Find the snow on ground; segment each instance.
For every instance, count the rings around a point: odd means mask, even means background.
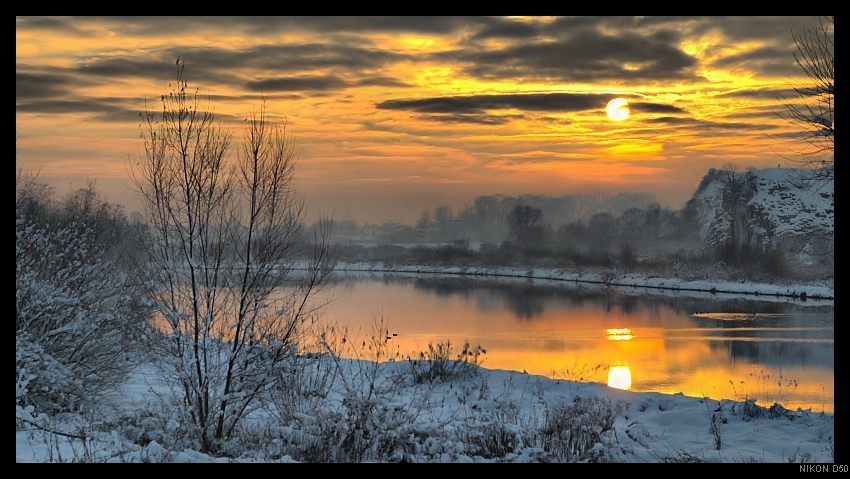
[[[245,425],[244,435],[263,436],[252,449],[246,439],[237,454],[215,457],[190,449],[169,450],[165,438],[184,427],[164,412],[170,399],[169,388],[148,364],[139,365],[120,393],[88,415],[96,421],[83,421],[80,415],[46,418],[16,405],[16,417],[26,422],[16,429],[16,462],[313,462],[296,460],[286,447],[305,437],[309,429],[325,440],[315,444],[314,456],[339,460],[342,441],[326,442],[351,426],[351,404],[372,404],[361,427],[383,438],[353,456],[341,456],[349,462],[403,461],[412,462],[607,462],[630,463],[705,462],[720,463],[834,463],[834,415],[806,410],[788,411],[778,404],[755,404],[743,398],[707,398],[624,391],[599,383],[577,382],[472,366],[472,371],[446,381],[399,382],[397,378],[412,378],[408,363],[341,360],[345,381],[338,380],[325,398],[300,405],[295,423],[280,423],[280,410],[258,411]],[[417,273],[481,275],[556,283],[580,281],[607,287],[649,287],[647,294],[708,294],[736,296],[754,293],[777,300],[799,300],[802,294],[820,304],[834,301],[833,285],[794,286],[646,277],[638,274],[576,273],[557,269],[465,268],[402,266],[362,263],[339,265],[340,272],[385,271]],[[128,439],[128,417],[137,431],[147,430],[145,441]],[[376,389],[381,395],[367,396]]]
[[[789,235],[794,236],[821,230],[825,233],[834,234],[834,180],[804,181],[804,170],[781,168],[769,168],[751,172],[755,185],[755,193],[748,203],[754,205],[769,219],[774,228],[773,236]]]
[[[408,384],[382,396],[390,408],[382,412],[383,433],[410,447],[394,459],[415,462],[516,462],[569,461],[571,450],[587,462],[663,463],[668,462],[753,463],[834,463],[834,415],[805,411],[787,411],[779,406],[758,407],[748,402],[618,390],[599,383],[578,383],[509,371],[480,369],[478,374],[436,384]],[[114,423],[117,417],[129,417],[145,405],[167,400],[167,388],[151,369],[141,366],[128,381],[122,393],[103,406],[100,423],[86,429],[93,438],[84,449],[80,441],[56,435],[47,437],[41,432],[16,431],[16,462],[81,461],[120,462],[297,462],[289,455],[275,455],[274,446],[298,436],[298,427],[278,427],[278,439],[234,458],[214,457],[191,450],[169,450],[155,440],[143,445],[130,443],[105,425]],[[335,419],[346,389],[341,387],[315,410],[301,412],[302,424]],[[560,457],[545,449],[546,431],[556,430],[558,425],[571,427],[573,443],[563,443]],[[486,457],[476,454],[482,446],[501,444],[505,452],[500,457]],[[402,363],[383,363],[380,372],[387,377],[402,369]],[[254,415],[253,423],[267,427],[274,422],[274,415]],[[351,384],[365,363],[349,361]],[[77,431],[72,421],[52,426],[64,431]],[[593,430],[593,424],[605,424],[604,416],[610,413],[609,429]],[[563,405],[580,405],[581,417]],[[371,382],[359,375],[364,392]],[[577,426],[583,420],[590,426],[583,430]],[[180,428],[179,423],[160,427]]]
[[[735,282],[707,279],[667,278],[647,276],[639,273],[615,273],[611,271],[584,272],[553,268],[471,267],[453,267],[410,265],[396,265],[388,266],[380,262],[341,263],[336,268],[342,272],[387,272],[413,274],[448,274],[470,276],[485,276],[489,278],[528,279],[556,284],[568,282],[612,287],[640,288],[647,294],[694,292],[738,297],[742,294],[781,298],[801,298],[834,301],[834,283],[824,284],[790,285],[771,283],[758,283],[750,281]]]

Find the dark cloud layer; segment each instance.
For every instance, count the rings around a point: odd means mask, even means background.
[[[18,103],[16,107],[19,112],[49,114],[68,114],[81,115],[90,119],[112,123],[131,122],[138,120],[139,110],[133,109],[126,99],[109,99],[87,98],[83,100],[52,99]]]
[[[68,94],[72,85],[71,79],[66,75],[60,75],[40,73],[22,72],[16,70],[16,102],[29,101],[27,100],[49,97],[57,97]]]
[[[503,48],[473,51],[466,49],[439,54],[439,58],[448,61],[457,61],[464,65],[464,72],[473,77],[488,79],[526,78],[554,82],[633,82],[652,79],[689,80],[694,81],[700,79],[694,70],[697,61],[677,48],[679,36],[667,31],[643,35],[634,33],[606,34],[591,30],[555,41],[546,40],[523,42]]]
[[[421,99],[407,99],[389,100],[375,105],[380,109],[409,110],[424,113],[452,113],[459,114],[480,113],[492,110],[516,109],[532,111],[577,111],[603,108],[614,95],[603,95],[568,93],[544,93],[542,94],[510,94],[476,95],[449,97],[440,97]]]
[[[134,52],[131,59],[113,55],[80,59],[81,71],[103,76],[141,74],[158,78],[161,70],[156,64],[181,57],[187,60],[197,75],[230,83],[254,69],[270,69],[289,76],[341,74],[338,70],[353,72],[371,71],[402,62],[432,59],[461,62],[464,74],[481,79],[511,79],[518,82],[538,81],[565,82],[603,81],[617,83],[664,79],[687,81],[699,80],[695,59],[681,50],[682,39],[687,35],[700,35],[716,32],[722,33],[731,46],[737,41],[762,40],[764,47],[718,60],[717,66],[746,68],[768,74],[790,74],[794,69],[792,31],[813,26],[818,17],[565,17],[527,21],[498,17],[199,17],[17,17],[16,29],[62,31],[83,37],[94,37],[110,32],[153,37],[192,32],[214,36],[220,33],[268,36],[252,48],[225,49],[176,44],[144,52]],[[370,34],[411,34],[456,37],[458,47],[419,56],[404,54],[376,45]],[[273,35],[294,32],[316,34],[309,42],[285,44],[272,41]],[[504,40],[496,46],[490,43],[492,39]]]
[[[685,37],[720,33],[728,44],[714,46],[722,49],[741,41],[761,40],[761,47],[730,54],[715,61],[711,66],[773,76],[789,75],[795,71],[791,33],[817,24],[817,17],[565,17],[524,20],[502,17],[202,17],[16,17],[17,30],[59,31],[82,38],[95,38],[114,32],[129,35],[156,37],[175,34],[173,44],[111,52],[107,49],[71,61],[70,67],[32,67],[19,61],[16,70],[16,101],[19,111],[67,112],[85,109],[84,102],[104,102],[78,93],[78,87],[139,78],[162,84],[175,78],[177,57],[185,61],[190,84],[233,91],[235,96],[263,93],[298,98],[368,86],[405,89],[411,85],[387,72],[405,64],[441,62],[457,65],[458,71],[473,80],[560,84],[593,83],[639,91],[641,85],[664,80],[684,84],[703,80],[697,59],[681,50]],[[387,100],[376,105],[378,109],[407,110],[436,121],[498,124],[507,121],[506,108],[523,112],[564,112],[602,108],[611,95],[555,93],[486,95]],[[373,34],[419,35],[444,38],[444,49],[416,54],[382,46]],[[182,32],[213,36],[226,33],[258,36],[254,45],[229,47],[179,43]],[[672,105],[642,102],[637,98],[629,98],[633,112],[679,115],[687,113]],[[728,93],[753,98],[781,97],[765,91],[747,90]],[[285,43],[273,39],[292,32],[311,33],[304,40]],[[92,111],[99,112],[104,109],[94,105]]]
[[[376,107],[381,109],[409,111],[428,115],[421,118],[450,123],[502,124],[517,116],[493,115],[494,111],[515,110],[533,112],[558,112],[562,113],[603,109],[610,100],[618,96],[629,98],[629,95],[562,93],[543,93],[539,94],[501,94],[390,100],[379,103]],[[631,111],[645,113],[686,114],[684,110],[675,106],[648,102],[633,102],[629,104]]]
[[[673,105],[647,102],[629,102],[629,108],[632,113],[643,113],[676,114],[687,114],[687,112],[681,108],[677,107]]]
[[[321,90],[339,90],[348,86],[348,82],[334,76],[304,76],[300,77],[294,77],[274,78],[251,81],[246,84],[246,88],[252,91],[263,92],[279,92]]]
[[[418,119],[428,121],[452,124],[464,124],[487,125],[499,125],[507,123],[513,119],[522,117],[518,115],[486,115],[480,114],[476,115],[462,114],[434,114],[432,115],[422,115],[417,117]]]

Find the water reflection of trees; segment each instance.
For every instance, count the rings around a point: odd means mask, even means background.
[[[414,288],[441,296],[457,295],[464,298],[474,298],[478,309],[482,311],[494,311],[506,308],[514,313],[516,318],[522,320],[531,320],[542,315],[550,303],[568,301],[574,306],[583,307],[590,294],[572,292],[568,295],[564,295],[562,291],[551,288],[545,288],[532,284],[503,283],[459,278],[421,278],[414,282]]]
[[[516,313],[517,319],[529,320],[539,316],[549,307],[571,306],[575,308],[585,308],[590,304],[604,307],[605,311],[633,315],[646,311],[660,323],[662,310],[666,308],[680,315],[691,315],[699,312],[732,313],[752,312],[760,315],[817,314],[834,314],[834,307],[830,305],[817,306],[796,304],[793,300],[783,302],[744,298],[698,297],[656,295],[652,289],[607,287],[603,288],[589,287],[580,283],[565,282],[555,285],[528,281],[495,280],[478,277],[473,278],[456,276],[377,273],[338,274],[334,279],[334,284],[358,284],[380,281],[386,285],[410,285],[415,289],[434,294],[443,298],[455,296],[465,299],[474,299],[477,308],[482,311],[496,311],[505,305]],[[695,324],[700,327],[708,327],[717,323],[717,319],[694,317]]]
[[[528,320],[539,316],[549,307],[559,307],[565,304],[579,308],[592,304],[600,306],[609,312],[618,312],[625,315],[634,315],[647,310],[650,317],[660,320],[662,309],[668,308],[681,315],[689,315],[699,312],[735,313],[746,312],[765,314],[791,314],[797,312],[824,314],[834,314],[833,306],[801,306],[796,304],[743,298],[703,298],[651,295],[651,290],[640,290],[631,287],[628,291],[615,288],[590,288],[577,284],[573,285],[567,282],[557,286],[527,282],[514,282],[473,278],[438,276],[421,276],[417,277],[385,276],[385,284],[412,284],[414,288],[443,297],[455,295],[466,299],[474,298],[480,311],[492,311],[504,305],[516,313],[518,319]],[[706,321],[717,321],[712,319],[693,318],[701,326],[707,326]]]
[[[717,335],[717,339],[707,338],[711,349],[727,354],[735,361],[756,361],[777,366],[790,363],[832,366],[834,347],[823,347],[825,342],[830,344],[834,334],[820,319],[835,312],[832,306],[802,306],[791,303],[763,301],[744,298],[723,299],[717,298],[672,297],[640,295],[614,288],[590,288],[581,286],[552,285],[458,277],[383,275],[382,280],[385,284],[410,285],[417,290],[443,298],[457,297],[473,301],[479,311],[494,312],[506,309],[514,314],[518,321],[532,321],[541,317],[548,308],[563,309],[582,309],[593,306],[626,316],[633,316],[643,313],[655,325],[663,328],[664,310],[669,309],[678,315],[690,316],[698,312],[731,313],[752,313],[735,320],[691,316],[694,327],[705,330],[706,334]],[[801,328],[794,332],[795,340],[790,342],[784,329],[790,326]]]
[[[518,319],[530,320],[537,316],[542,315],[544,311],[547,298],[544,296],[538,296],[529,288],[524,288],[521,290],[505,291],[505,297],[510,308],[515,314]]]
[[[794,342],[786,341],[746,341],[731,339],[725,340],[710,341],[709,346],[713,351],[723,351],[736,361],[746,360],[780,368],[785,365],[793,364],[808,367],[820,367],[831,369],[834,365],[834,345],[822,343],[798,341]]]
[[[515,318],[517,333],[525,327],[533,328],[534,322],[557,321],[568,327],[576,316],[588,317],[588,313],[622,317],[630,328],[637,328],[638,339],[643,334],[640,329],[646,327],[663,331],[663,349],[670,351],[671,358],[697,344],[702,348],[708,347],[710,357],[727,358],[744,370],[754,363],[776,371],[802,367],[817,371],[834,371],[834,307],[830,305],[816,306],[811,303],[799,304],[792,300],[785,301],[742,298],[674,296],[668,291],[665,296],[654,290],[643,290],[636,288],[603,288],[566,282],[559,283],[518,279],[399,274],[365,273],[361,275],[350,275],[337,284],[383,284],[382,294],[413,290],[423,296],[412,298],[410,307],[417,308],[429,302],[435,305],[462,300],[467,308],[474,308],[484,316],[509,313]],[[669,375],[693,375],[693,364],[689,361],[678,362],[674,360],[663,367]],[[535,344],[544,350],[567,351],[575,345],[572,340],[565,338]],[[698,312],[720,313],[708,317],[694,316]],[[583,309],[581,314],[571,313]]]
[[[768,308],[774,312],[742,316],[737,319],[724,319],[693,317],[694,322],[700,329],[718,338],[709,341],[709,346],[712,350],[727,353],[734,361],[753,361],[777,367],[787,364],[795,364],[807,366],[820,366],[832,368],[834,360],[834,331],[829,324],[822,322],[828,313],[813,313],[806,311],[795,315],[792,308],[786,308],[786,312],[777,311],[773,308]],[[793,339],[788,338],[788,328],[794,328]],[[757,311],[752,308],[745,311]]]

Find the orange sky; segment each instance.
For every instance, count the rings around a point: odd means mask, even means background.
[[[445,204],[456,211],[479,196],[494,195],[650,192],[664,205],[680,209],[709,168],[734,164],[740,169],[790,165],[797,145],[786,138],[796,129],[776,114],[806,78],[795,62],[792,32],[818,25],[816,17],[214,17],[16,17],[16,89],[17,169],[36,172],[59,193],[83,186],[90,177],[107,200],[136,209],[126,166],[140,152],[138,113],[153,105],[176,76],[176,58],[183,59],[189,84],[210,95],[213,108],[239,141],[244,118],[267,95],[270,114],[286,119],[301,151],[295,181],[312,219],[323,213],[363,223],[395,220],[412,225],[423,212]],[[605,104],[617,96],[629,101],[629,119],[616,123],[605,116]]]

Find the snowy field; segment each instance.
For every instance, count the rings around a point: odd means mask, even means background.
[[[344,361],[350,376],[344,381],[338,380],[325,400],[306,403],[288,424],[280,421],[280,412],[273,408],[257,412],[222,456],[215,457],[187,448],[174,449],[164,446],[181,426],[162,411],[170,400],[167,387],[149,367],[139,367],[121,392],[92,415],[97,421],[87,422],[78,415],[51,419],[34,417],[17,407],[16,416],[27,420],[16,429],[16,462],[307,462],[308,457],[317,461],[370,462],[491,462],[760,463],[834,463],[834,415],[805,411],[787,411],[779,405],[756,405],[748,401],[627,392],[596,383],[577,383],[508,371],[477,369],[467,375],[442,382],[398,385],[393,381],[394,374],[406,375],[401,363],[364,363]],[[356,399],[364,415],[354,414]],[[371,399],[368,387],[376,386]],[[133,426],[116,427],[122,421]]]
[[[475,364],[445,360],[421,363],[373,361],[386,344],[379,341],[347,354],[323,354],[295,358],[290,383],[275,390],[261,407],[251,413],[234,434],[215,446],[217,451],[204,453],[187,432],[188,422],[180,418],[176,381],[156,369],[156,361],[139,355],[136,367],[120,391],[74,413],[50,416],[16,405],[16,462],[206,463],[335,462],[494,463],[775,463],[821,464],[834,462],[835,415],[807,410],[787,410],[780,404],[756,404],[745,397],[715,398],[624,391],[599,383],[552,379],[510,371],[485,369]],[[833,305],[835,296],[833,280],[799,285],[660,277],[635,273],[537,268],[419,266],[367,262],[337,264],[337,271],[346,274],[374,273],[459,275],[551,285],[580,283],[584,286],[638,291],[647,295],[709,296],[722,299],[756,294],[762,300]],[[343,352],[346,347],[338,343],[325,351]]]
[[[510,371],[485,369],[472,363],[447,361],[423,363],[373,361],[382,343],[364,344],[353,360],[327,354],[299,358],[293,386],[282,388],[239,429],[239,434],[222,443],[215,455],[202,453],[182,439],[185,426],[171,410],[174,399],[169,385],[149,362],[140,363],[119,393],[78,414],[49,417],[16,406],[16,462],[238,462],[367,462],[472,463],[519,462],[672,463],[834,463],[835,415],[805,410],[787,410],[780,404],[756,404],[744,398],[712,398],[623,391],[603,384],[552,379]],[[668,291],[687,289],[725,291],[730,295],[756,292],[788,301],[785,295],[806,293],[809,298],[833,298],[832,286],[789,287],[754,283],[683,282],[630,275],[616,278],[598,278],[601,282],[650,286]],[[524,275],[560,281],[577,279],[563,272],[536,270]],[[347,265],[349,271],[374,270],[378,265]],[[482,271],[427,270],[431,272],[478,274]],[[517,271],[500,269],[505,278],[517,277]],[[345,349],[338,341],[332,351]]]

